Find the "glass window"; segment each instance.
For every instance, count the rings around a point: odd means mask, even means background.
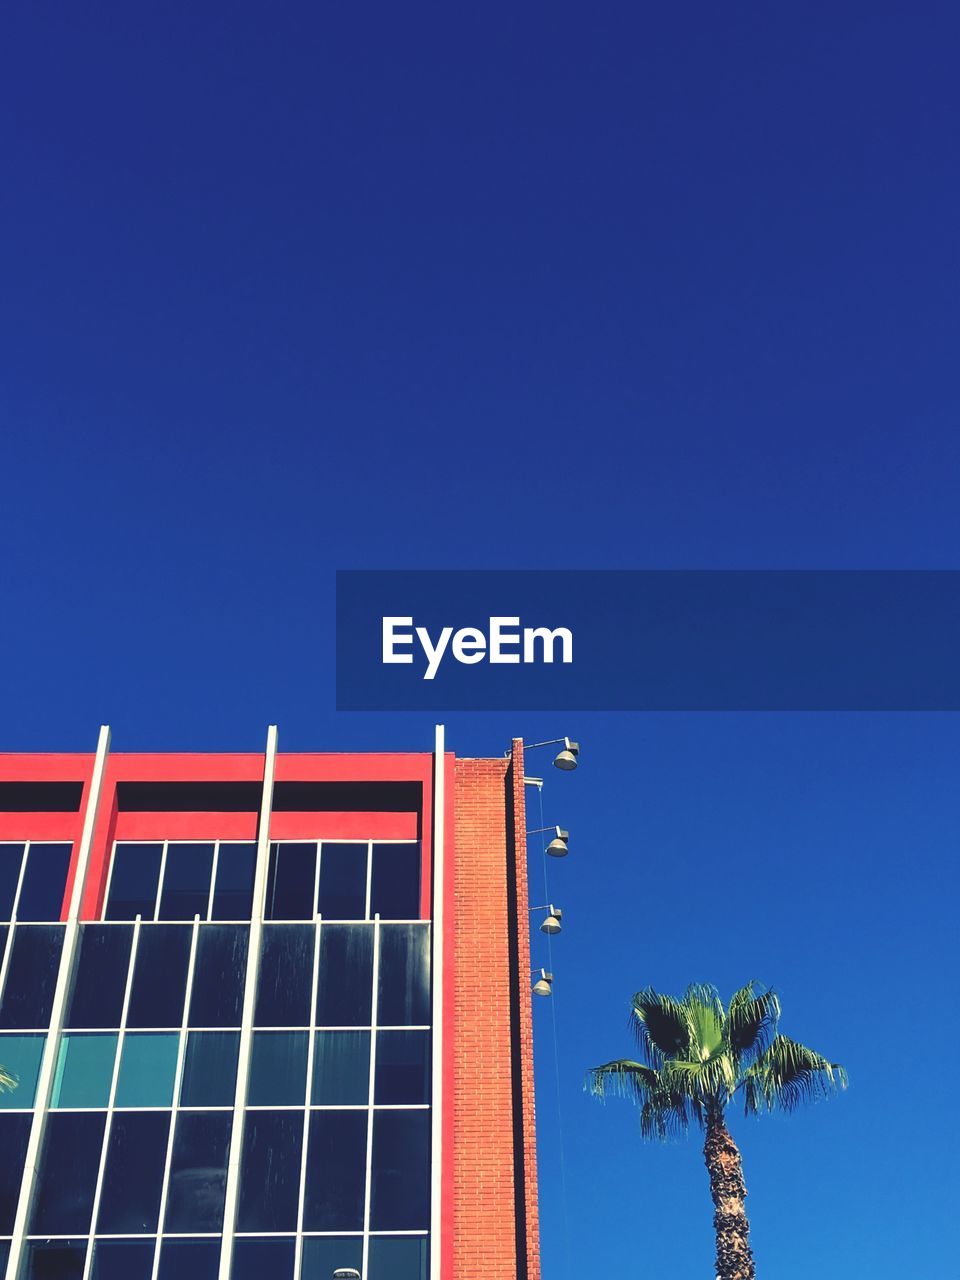
[[[290,1280],[294,1272],[295,1239],[270,1239],[238,1238],[235,1242],[231,1270],[231,1280],[263,1280],[266,1276],[273,1280]]]
[[[363,1228],[366,1157],[367,1111],[315,1111],[310,1113],[303,1228],[314,1231],[344,1231],[359,1230]]]
[[[179,1040],[178,1032],[152,1033],[126,1034],[123,1042],[115,1103],[116,1107],[168,1107],[172,1104]]]
[[[95,1241],[91,1276],[91,1280],[151,1280],[155,1244],[153,1240],[118,1240],[112,1239]]]
[[[105,1120],[104,1112],[50,1113],[47,1118],[29,1227],[31,1235],[55,1235],[86,1234],[89,1230]]]
[[[282,843],[271,845],[265,913],[267,919],[286,920],[312,919],[314,914],[315,873],[316,869],[316,845],[312,843]]]
[[[25,845],[21,843],[0,843],[0,919],[10,921],[19,879]]]
[[[165,1112],[120,1112],[114,1114],[107,1142],[107,1156],[97,1226],[98,1231],[107,1234],[131,1233],[138,1234],[155,1232],[157,1228],[170,1122],[170,1114]]]
[[[21,1270],[21,1280],[82,1280],[87,1246],[86,1240],[31,1240],[26,1242]]]
[[[296,1231],[297,1223],[304,1121],[302,1111],[248,1111],[245,1117],[238,1214],[238,1231]]]
[[[256,1032],[253,1039],[247,1102],[249,1106],[264,1105],[303,1105],[305,1101],[308,1046],[308,1031],[290,1032]]]
[[[320,851],[320,872],[317,910],[325,918],[333,920],[363,920],[366,915],[366,893],[368,850],[368,844],[333,843],[323,842]]]
[[[179,1027],[182,1021],[191,938],[191,925],[143,925],[139,934],[127,1024],[132,1027]]]
[[[49,1025],[64,933],[63,926],[20,926],[14,929],[10,955],[0,1008],[0,1029],[46,1029]]]
[[[17,907],[17,918],[21,921],[60,921],[62,912],[65,887],[73,845],[69,843],[55,844],[37,843],[29,846],[20,895]]]
[[[430,962],[428,925],[384,925],[380,931],[380,953],[378,1007],[378,1024],[386,1026],[425,1025],[430,1023]]]
[[[200,928],[193,980],[189,1019],[190,1025],[198,1027],[223,1027],[240,1026],[249,937],[249,927],[241,925],[207,925]]]
[[[363,1026],[371,1023],[372,1000],[373,925],[321,925],[319,977],[317,995],[316,1022],[317,1026]]]
[[[219,1239],[167,1239],[162,1242],[158,1280],[217,1280],[221,1243]]]
[[[212,917],[219,920],[249,920],[251,916],[257,846],[253,843],[221,843],[219,847]]]
[[[27,1113],[15,1114],[0,1114],[0,1150],[3,1154],[0,1160],[0,1233],[9,1235],[13,1228],[26,1152],[32,1120],[32,1116]]]
[[[51,1108],[100,1108],[108,1105],[118,1038],[116,1034],[64,1034],[60,1040],[51,1097]]]
[[[260,967],[258,978],[255,1023],[261,1026],[304,1026],[309,1024],[314,945],[314,925],[266,925],[263,930]]]
[[[96,924],[80,925],[79,953],[65,1023],[68,1028],[110,1028],[119,1026],[125,992],[132,939],[132,926]]]
[[[340,1237],[331,1236],[327,1237],[306,1237],[303,1244],[301,1280],[329,1280],[335,1270],[350,1268],[360,1270],[362,1263],[362,1237],[354,1236]]]
[[[371,1229],[381,1231],[426,1229],[430,1225],[430,1111],[375,1111],[374,1117],[371,1183]]]
[[[196,915],[205,920],[208,912],[214,849],[213,844],[184,843],[170,843],[167,847],[158,917],[163,920],[193,920]]]
[[[27,1035],[0,1035],[0,1067],[14,1082],[12,1087],[0,1090],[0,1109],[31,1108],[34,1103],[41,1059],[46,1037],[43,1033]]]
[[[375,1081],[375,1103],[380,1104],[422,1104],[430,1101],[430,1033],[426,1031],[380,1031],[377,1035]]]
[[[106,907],[104,918],[108,920],[133,920],[138,914],[148,921],[154,918],[162,854],[162,844],[117,843],[115,847]]]
[[[369,1031],[319,1031],[315,1033],[314,1070],[311,1100],[314,1105],[367,1105],[369,1097],[369,1069],[370,1035]]]
[[[180,1106],[234,1106],[240,1032],[222,1032],[190,1032],[186,1050],[180,1099]]]
[[[222,1229],[227,1160],[233,1116],[229,1111],[219,1112],[182,1112],[177,1116],[164,1227],[168,1232],[218,1232]],[[186,1280],[181,1272],[174,1280]]]
[[[424,1237],[379,1237],[373,1236],[370,1240],[367,1280],[427,1280],[429,1264],[429,1241]]]
[[[383,919],[417,920],[420,916],[420,894],[421,852],[419,843],[374,844],[372,858],[371,915],[379,914]]]

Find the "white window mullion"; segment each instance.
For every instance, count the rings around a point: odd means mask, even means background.
[[[378,913],[374,918],[373,933],[373,976],[369,1075],[368,1086],[367,1130],[364,1203],[362,1267],[361,1274],[367,1276],[370,1230],[370,1221],[372,1190],[372,1167],[377,1029],[378,1009],[380,918]]]
[[[220,842],[218,839],[214,846],[214,850],[211,873],[210,887],[208,898],[206,917],[208,921],[213,919],[213,906],[219,862],[219,856]]]
[[[158,882],[154,907],[153,920],[159,919],[160,904],[162,896],[164,884],[168,849],[169,842],[164,841],[162,849],[161,860]]]
[[[312,1092],[312,1081],[314,1068],[316,1031],[314,1026],[316,1018],[316,1004],[319,980],[320,946],[322,923],[318,922],[315,928],[315,941],[309,1022],[306,1091],[306,1109],[304,1115],[304,1121],[295,1251],[295,1263],[293,1280],[300,1280],[302,1269],[302,1258],[309,1131],[310,1127]]]

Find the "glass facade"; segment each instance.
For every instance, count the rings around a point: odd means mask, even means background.
[[[256,851],[251,842],[124,842],[113,848],[101,920],[80,924],[55,1059],[18,1279],[195,1280],[219,1275],[231,1149],[239,1156],[232,1277],[329,1278],[335,1267],[362,1266],[364,1280],[426,1280],[430,1221],[430,923],[420,920],[420,848],[418,842],[287,842],[271,845],[250,1023],[243,1022]],[[16,1084],[0,1095],[0,1252],[8,1251],[64,935],[60,921],[70,845],[0,845],[0,905],[3,951],[0,987],[0,1062]],[[244,1105],[236,1112],[238,1063],[247,1065]]]

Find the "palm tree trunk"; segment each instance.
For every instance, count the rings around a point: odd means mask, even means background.
[[[756,1272],[749,1240],[749,1226],[744,1206],[746,1194],[740,1153],[725,1125],[722,1109],[716,1108],[709,1111],[706,1118],[705,1163],[710,1177],[711,1195],[715,1207],[714,1222],[716,1241],[716,1280],[754,1280]]]

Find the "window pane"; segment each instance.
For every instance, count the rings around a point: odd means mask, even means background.
[[[430,1111],[383,1111],[375,1113],[373,1139],[371,1204],[371,1228],[377,1231],[428,1229],[430,1213],[429,1178]]]
[[[179,1027],[182,1021],[191,936],[190,925],[143,925],[139,935],[127,1025],[134,1027]]]
[[[362,1237],[309,1237],[304,1240],[302,1259],[301,1280],[329,1280],[335,1269],[353,1268],[359,1270],[362,1265]]]
[[[208,925],[200,928],[189,1017],[190,1025],[200,1027],[221,1027],[240,1026],[249,937],[249,926],[237,925]]]
[[[316,845],[312,843],[282,843],[271,845],[269,874],[265,913],[267,919],[286,920],[313,919],[314,911]]]
[[[140,844],[118,843],[115,848],[105,915],[106,920],[133,920],[138,914],[149,921],[154,918],[156,898],[162,854],[162,844]]]
[[[314,1068],[312,1099],[313,1104],[336,1105],[367,1104],[369,1097],[369,1065],[370,1033],[366,1031],[320,1031],[315,1033]]]
[[[220,1240],[200,1239],[196,1240],[164,1240],[161,1249],[158,1280],[217,1280],[221,1244]]]
[[[375,1103],[380,1104],[413,1104],[430,1102],[430,1033],[425,1031],[380,1031],[377,1036],[375,1083]]]
[[[153,1240],[99,1240],[95,1243],[91,1276],[91,1280],[151,1280],[154,1251],[155,1246]]]
[[[374,844],[372,862],[371,915],[379,914],[381,918],[414,920],[420,918],[420,892],[421,852],[419,843],[402,844]]]
[[[248,1105],[304,1105],[306,1092],[306,1072],[308,1049],[308,1031],[294,1032],[257,1032],[253,1038],[252,1052],[247,1100]]]
[[[384,925],[380,931],[380,954],[378,1008],[378,1024],[383,1025],[425,1025],[430,1023],[430,961],[428,925]]]
[[[25,844],[0,843],[0,919],[10,921],[14,900],[19,879]]]
[[[241,1239],[236,1239],[230,1275],[232,1280],[263,1280],[268,1277],[272,1280],[289,1280],[293,1276],[295,1249],[295,1239]]]
[[[239,1032],[190,1032],[187,1045],[180,1098],[180,1106],[213,1106],[234,1105],[239,1044]]]
[[[0,1036],[0,1066],[15,1082],[13,1087],[0,1092],[0,1108],[7,1109],[31,1108],[34,1102],[41,1058],[46,1038],[44,1034]]]
[[[317,910],[325,918],[335,920],[364,919],[366,914],[366,890],[368,851],[368,844],[329,843],[325,842],[321,845],[320,866],[320,877]]]
[[[371,1020],[372,998],[373,925],[326,925],[321,927],[320,963],[317,997],[316,1024],[320,1026],[356,1026],[369,1025]]]
[[[126,985],[133,930],[131,926],[94,924],[80,925],[79,954],[65,1024],[68,1028],[110,1028],[119,1026]]]
[[[256,843],[220,843],[218,855],[218,862],[212,914],[214,919],[227,920],[249,920],[251,916],[252,897],[256,862]]]
[[[165,1230],[172,1232],[218,1232],[222,1227],[227,1158],[233,1117],[230,1112],[183,1112],[178,1114],[165,1218]],[[185,1280],[181,1274],[175,1280]]]
[[[157,1226],[170,1120],[167,1112],[121,1112],[114,1115],[107,1143],[107,1158],[97,1226],[98,1231],[109,1234],[156,1232]]]
[[[429,1243],[427,1239],[414,1237],[371,1237],[367,1280],[427,1280],[429,1260]]]
[[[21,1280],[82,1280],[87,1244],[86,1240],[31,1240],[26,1243],[21,1271]]]
[[[72,849],[71,843],[55,844],[30,844],[17,910],[17,918],[21,921],[59,921],[62,913],[65,886]]]
[[[81,1113],[51,1113],[47,1119],[29,1228],[30,1234],[39,1235],[86,1234],[89,1228],[106,1115],[101,1112]]]
[[[118,1036],[109,1034],[65,1034],[60,1041],[51,1098],[51,1108],[87,1108],[106,1107],[108,1103]]]
[[[262,1026],[309,1026],[314,944],[314,925],[270,926],[263,928],[261,960],[258,981],[255,1023]]]
[[[238,1216],[238,1231],[295,1231],[297,1224],[304,1119],[302,1111],[248,1111],[245,1119]]]
[[[49,1025],[64,933],[63,926],[20,926],[14,929],[10,955],[0,1011],[0,1027],[7,1029],[44,1029]]]
[[[2,1154],[0,1161],[0,1233],[8,1234],[12,1232],[32,1118],[29,1113],[0,1115],[0,1150]]]
[[[127,1034],[124,1040],[115,1103],[116,1107],[169,1107],[172,1103],[179,1039],[179,1034],[173,1032]]]
[[[310,1113],[304,1220],[304,1229],[316,1231],[346,1231],[362,1229],[363,1224],[366,1151],[367,1111],[319,1111]]]
[[[167,849],[158,918],[165,920],[193,920],[196,915],[206,920],[208,911],[214,848],[213,844],[169,843]]]

